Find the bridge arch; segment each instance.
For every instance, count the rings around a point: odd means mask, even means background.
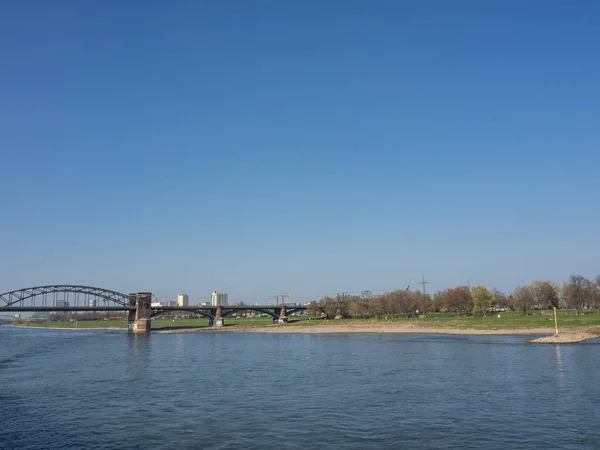
[[[55,305],[48,305],[48,302],[56,303],[56,294],[65,294],[69,299],[69,294],[73,294],[74,303],[67,306],[89,306],[90,303],[79,305],[79,302],[87,302],[91,299],[101,299],[107,307],[107,303],[114,307],[129,308],[127,309],[135,308],[135,294],[126,294],[106,289],[91,286],[69,285],[46,285],[44,286],[29,287],[0,294],[0,311],[3,307],[24,306],[57,306]]]
[[[242,310],[238,309],[228,309],[227,307],[223,307],[223,312],[222,317],[231,317],[232,314],[236,312],[246,311],[250,311],[262,313],[266,314],[274,318],[278,318],[280,313],[270,308],[266,308],[254,307],[250,306]]]
[[[170,307],[169,309],[152,309],[151,318],[155,318],[166,313],[174,312],[176,311],[196,314],[209,319],[215,319],[209,312],[200,310],[193,310],[181,308],[182,309]]]

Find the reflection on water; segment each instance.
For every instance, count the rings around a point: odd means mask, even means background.
[[[139,335],[123,333],[0,329],[0,449],[112,448],[217,449],[390,448],[462,448],[593,449],[600,440],[600,415],[595,399],[600,398],[600,385],[594,381],[600,367],[600,345],[557,347],[528,345],[525,337],[392,335],[274,335],[254,333],[196,333]]]
[[[561,351],[561,347],[560,345],[556,345],[556,361],[557,371],[559,378],[564,378],[563,366],[562,362]]]

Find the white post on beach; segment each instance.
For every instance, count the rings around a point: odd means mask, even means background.
[[[555,336],[558,336],[558,332],[557,319],[556,307],[553,308],[554,312],[555,330]]]

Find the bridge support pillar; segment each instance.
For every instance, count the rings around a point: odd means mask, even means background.
[[[135,333],[147,333],[151,331],[151,300],[152,294],[147,292],[135,293],[135,304],[136,308],[133,319],[133,323],[130,322],[130,330]]]
[[[217,327],[221,327],[224,326],[224,320],[222,314],[222,307],[220,306],[216,309],[215,313],[215,317],[213,322],[213,326]]]
[[[286,313],[286,307],[284,306],[282,306],[280,310],[279,317],[277,320],[277,323],[287,323],[288,321],[288,319]]]
[[[135,310],[129,310],[128,313],[128,329],[129,331],[133,331],[133,327],[135,320]]]

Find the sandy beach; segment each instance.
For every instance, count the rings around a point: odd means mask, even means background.
[[[423,326],[405,323],[372,323],[374,324],[365,323],[347,324],[309,325],[305,326],[299,325],[291,327],[282,327],[274,326],[255,328],[249,328],[245,331],[252,332],[275,333],[384,333],[404,333],[437,334],[472,335],[542,335],[552,333],[552,330],[547,328],[523,329],[502,329],[496,330],[441,327]]]
[[[178,329],[157,331],[161,333],[179,333],[220,331],[225,332],[242,332],[284,334],[327,334],[336,333],[340,334],[349,333],[405,333],[461,335],[521,335],[540,336],[553,334],[553,329],[547,327],[543,328],[532,328],[526,329],[518,328],[496,329],[478,329],[423,326],[407,323],[360,323],[353,323],[318,325],[277,325],[258,327],[226,327],[219,329],[198,328]]]
[[[553,337],[554,329],[550,327],[526,328],[509,328],[489,329],[461,328],[437,326],[424,326],[412,323],[392,322],[388,323],[380,322],[367,323],[363,322],[351,323],[346,323],[340,324],[333,323],[312,325],[305,324],[256,326],[258,327],[229,326],[218,328],[201,327],[195,328],[154,329],[153,333],[164,334],[187,333],[212,333],[216,332],[237,333],[303,334],[338,334],[361,333],[387,333],[461,335],[504,335],[535,336],[539,337],[529,342],[536,343],[574,343],[592,339],[600,338],[600,329],[586,327],[570,329],[562,333],[557,337]],[[40,327],[20,325],[10,325],[19,328],[31,328],[51,330],[116,330],[127,331],[126,328],[105,327],[85,328]]]

